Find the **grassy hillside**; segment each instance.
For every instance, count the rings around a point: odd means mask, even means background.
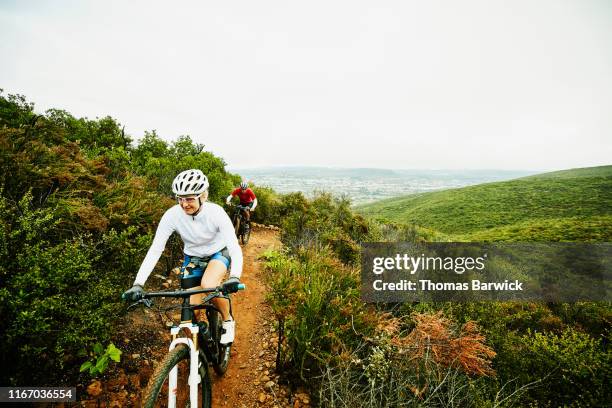
[[[551,241],[612,241],[612,166],[596,167],[553,172],[502,182],[491,183],[444,191],[418,194],[390,199],[358,207],[359,212],[370,217],[402,223],[419,225],[436,230],[457,240],[510,241],[530,240]]]

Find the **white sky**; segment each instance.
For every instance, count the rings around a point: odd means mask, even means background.
[[[226,160],[232,168],[278,165],[318,165],[339,167],[516,169],[545,170],[612,164],[612,0],[358,1],[192,1],[0,1],[0,86],[7,93],[23,93],[41,111],[53,107],[65,109],[77,116],[114,116],[135,139],[151,128],[169,140],[186,133]]]

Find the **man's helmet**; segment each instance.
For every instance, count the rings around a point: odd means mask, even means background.
[[[244,190],[248,188],[248,183],[245,181],[244,181],[240,183],[240,188]]]
[[[172,189],[175,194],[180,196],[187,195],[197,195],[207,191],[209,185],[207,177],[198,169],[191,169],[182,172],[177,175],[172,184]]]

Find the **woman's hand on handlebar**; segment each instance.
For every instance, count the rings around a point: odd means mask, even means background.
[[[140,300],[143,296],[144,291],[142,286],[137,284],[122,294],[122,299],[125,300],[132,301],[136,301]]]
[[[234,293],[241,289],[241,284],[239,278],[235,277],[231,277],[222,283],[221,287],[223,292],[230,293]]]

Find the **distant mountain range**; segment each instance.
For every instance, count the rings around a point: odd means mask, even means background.
[[[308,195],[316,191],[329,191],[335,194],[347,196],[352,200],[353,204],[361,204],[388,198],[414,193],[461,187],[489,182],[507,180],[536,174],[536,171],[480,170],[422,170],[408,169],[404,170],[371,168],[349,168],[301,167],[281,167],[230,169],[257,185],[271,187],[282,193],[301,191]]]

